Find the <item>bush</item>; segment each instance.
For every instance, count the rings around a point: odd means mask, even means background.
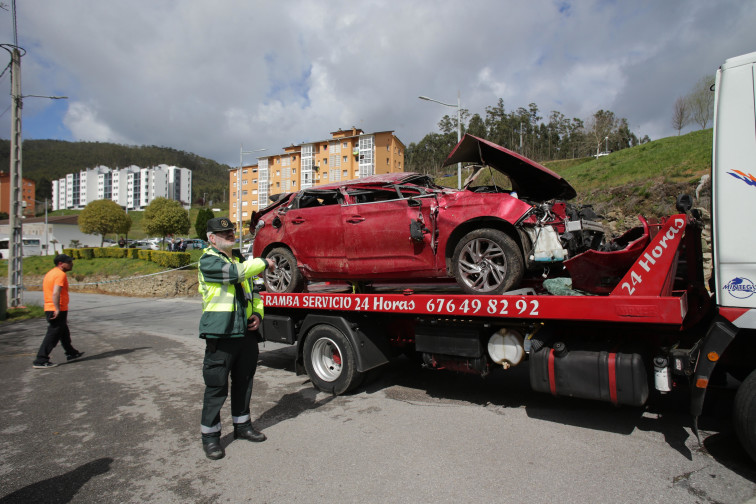
[[[152,261],[161,266],[169,268],[179,268],[187,265],[190,263],[191,255],[190,253],[182,252],[152,251],[151,258]]]
[[[94,258],[94,249],[90,248],[84,248],[80,249],[76,249],[76,253],[78,254],[78,257],[73,257],[76,259],[85,259],[89,260]]]
[[[145,249],[110,247],[105,247],[101,248],[63,249],[64,253],[76,259],[111,258],[124,258],[137,259],[154,262],[160,266],[171,269],[184,267],[191,263],[191,253],[187,252],[178,252],[156,251]]]

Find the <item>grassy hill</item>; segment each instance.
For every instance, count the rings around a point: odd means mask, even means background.
[[[573,202],[579,204],[591,204],[598,213],[606,216],[610,220],[628,219],[628,225],[635,225],[637,215],[642,214],[647,217],[659,217],[675,213],[674,205],[677,195],[684,193],[693,195],[703,175],[711,173],[712,129],[693,132],[685,135],[665,138],[613,153],[607,156],[540,162],[545,166],[561,175],[576,189],[578,196]],[[456,176],[439,179],[438,184],[456,188]],[[697,206],[709,208],[709,196],[704,190],[700,201],[696,202]],[[487,183],[485,172],[481,183]]]
[[[101,142],[71,142],[55,140],[23,140],[23,176],[36,182],[37,201],[50,196],[50,181],[63,177],[67,174],[102,165],[112,168],[122,168],[132,165],[144,167],[166,164],[186,168],[192,170],[192,198],[194,202],[206,194],[209,200],[223,201],[228,189],[228,166],[194,154],[166,147],[148,146],[132,146]],[[0,140],[0,166],[8,167],[10,162],[10,140]]]

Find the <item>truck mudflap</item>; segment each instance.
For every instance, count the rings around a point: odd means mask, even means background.
[[[550,393],[555,396],[565,396],[605,401],[620,405],[642,406],[649,397],[648,368],[641,354],[632,352],[618,352],[598,350],[569,349],[562,341],[549,346],[545,346],[530,356],[530,384],[533,389],[540,392]]]
[[[345,317],[330,315],[309,314],[304,319],[298,333],[299,346],[298,351],[298,364],[301,360],[305,336],[312,327],[321,324],[329,325],[340,331],[349,341],[355,351],[356,369],[360,372],[365,372],[385,364],[389,361],[390,351],[386,338],[381,335],[378,327],[372,326],[367,319],[363,324],[350,321]],[[302,374],[305,370],[297,364],[297,373]]]
[[[702,413],[705,396],[709,381],[720,358],[729,345],[735,338],[738,332],[738,328],[722,316],[717,315],[711,323],[706,335],[703,339],[693,376],[692,385],[690,411],[695,420]]]

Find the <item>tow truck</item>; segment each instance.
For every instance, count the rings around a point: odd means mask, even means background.
[[[548,394],[598,400],[633,407],[643,406],[653,392],[665,396],[678,386],[689,391],[694,433],[709,386],[727,375],[740,382],[734,403],[733,419],[737,435],[750,456],[756,460],[756,238],[745,217],[756,213],[756,52],[726,60],[716,74],[712,168],[712,236],[713,266],[711,278],[704,279],[702,244],[703,218],[688,196],[678,197],[676,214],[651,223],[642,218],[639,238],[625,244],[624,254],[633,254],[612,288],[598,293],[528,286],[499,295],[477,295],[413,286],[367,293],[320,290],[300,293],[260,293],[265,305],[263,328],[265,339],[297,346],[296,369],[299,374],[307,374],[316,388],[337,395],[356,389],[366,377],[401,353],[416,356],[427,368],[483,375],[528,363],[531,389]],[[580,267],[569,270],[575,285],[600,271],[607,258],[624,251],[587,253]]]

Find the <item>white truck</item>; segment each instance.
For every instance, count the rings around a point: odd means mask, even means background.
[[[756,455],[756,235],[744,219],[756,210],[756,52],[727,60],[717,72],[712,169],[713,274],[707,281],[703,272],[700,211],[691,210],[690,199],[678,199],[678,213],[657,223],[645,223],[625,249],[615,252],[592,252],[598,262],[602,254],[633,254],[610,293],[590,296],[546,294],[520,291],[491,296],[424,291],[418,288],[364,294],[345,292],[261,293],[265,303],[264,334],[268,340],[297,345],[297,371],[308,374],[315,387],[338,395],[358,387],[367,373],[377,369],[398,353],[416,354],[427,367],[482,375],[528,362],[531,388],[554,395],[587,398],[634,406],[644,405],[651,393],[669,394],[674,388],[688,391],[695,433],[709,385],[728,375],[740,382],[732,416],[740,441],[753,459]],[[582,272],[596,273],[590,255]]]

